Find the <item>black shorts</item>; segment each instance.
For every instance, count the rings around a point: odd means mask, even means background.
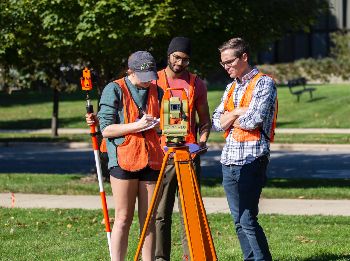
[[[148,166],[145,168],[141,170],[134,172],[124,170],[118,166],[117,166],[110,169],[110,175],[114,177],[115,178],[125,180],[133,179],[137,179],[141,181],[157,181],[160,171],[161,170],[154,170],[152,169]]]

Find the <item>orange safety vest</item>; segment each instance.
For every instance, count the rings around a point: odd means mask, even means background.
[[[251,141],[255,141],[260,140],[262,128],[260,127],[252,130],[246,130],[238,128],[234,128],[232,134],[234,139],[239,142]],[[252,99],[254,89],[258,80],[263,76],[267,76],[262,73],[257,73],[253,78],[248,85],[244,94],[243,95],[239,105],[239,107],[248,107]],[[237,82],[234,82],[231,87],[229,91],[226,99],[224,103],[224,111],[231,111],[235,108],[233,98],[232,96]],[[277,113],[277,97],[276,99],[275,106],[275,110],[273,118],[271,133],[269,138],[270,142],[274,142],[274,131],[276,127]],[[225,131],[224,137],[227,138],[232,128],[232,126]]]
[[[196,143],[197,137],[196,133],[193,130],[192,126],[192,122],[194,103],[194,99],[195,83],[196,75],[191,73],[189,73],[190,77],[190,80],[188,92],[188,99],[189,117],[190,121],[189,126],[189,133],[185,138],[186,143]],[[162,88],[165,92],[167,88],[171,88],[168,83],[165,71],[165,69],[164,69],[160,71],[158,71],[158,75],[159,79],[157,81],[158,86]],[[165,136],[161,136],[161,145],[165,147]]]
[[[163,152],[160,146],[158,134],[155,129],[150,129],[145,131],[136,133],[131,133],[126,135],[123,143],[117,146],[117,157],[118,165],[123,169],[129,171],[137,171],[146,167],[147,165],[154,170],[160,170],[163,159]],[[123,78],[115,81],[121,88],[123,95],[124,121],[125,124],[135,122],[139,117],[139,111]],[[157,86],[152,84],[149,89],[146,113],[154,117],[159,118],[159,106]],[[101,144],[100,150],[103,151],[103,144]]]

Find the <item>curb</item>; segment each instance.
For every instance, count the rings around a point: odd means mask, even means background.
[[[271,151],[278,151],[282,150],[287,151],[330,151],[328,152],[337,151],[345,151],[350,152],[350,144],[281,144],[271,143]],[[91,148],[91,143],[87,142],[0,142],[0,147],[45,147],[79,149]],[[222,150],[224,143],[208,143],[208,148],[215,150]]]
[[[345,151],[350,152],[350,144],[296,144],[273,144],[275,143],[271,144],[271,150],[274,151],[282,150],[293,151],[327,151],[331,152],[334,151]]]
[[[276,131],[276,134],[282,133],[280,134],[350,134],[350,128],[276,128],[275,133]],[[14,129],[0,129],[0,133],[20,133],[43,134],[49,134],[53,131],[52,130],[47,128],[45,129],[22,129],[18,130]],[[89,134],[89,128],[58,128],[58,133],[61,134]]]

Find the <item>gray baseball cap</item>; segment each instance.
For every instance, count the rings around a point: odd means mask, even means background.
[[[128,65],[129,69],[133,70],[141,82],[147,82],[158,79],[156,64],[155,60],[151,54],[149,52],[145,51],[137,51],[130,56],[128,60]]]

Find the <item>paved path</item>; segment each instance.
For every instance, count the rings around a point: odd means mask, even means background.
[[[83,143],[17,143],[11,142],[9,143],[0,143],[0,174],[5,173],[50,173],[54,174],[73,173],[83,173],[85,174],[94,172],[95,164],[93,154],[91,150],[91,144],[87,142]],[[350,144],[346,145],[302,144],[278,144],[272,143],[271,162],[268,168],[268,176],[271,178],[350,178]],[[208,144],[209,151],[201,157],[202,175],[203,178],[222,178],[221,166],[219,162],[223,144]]]
[[[269,214],[304,215],[333,215],[350,216],[350,200],[316,200],[294,199],[261,199],[260,206],[260,213]],[[11,207],[13,201],[14,207],[29,208],[71,208],[100,209],[100,196],[95,196],[44,195],[40,194],[24,194],[18,193],[14,194],[14,202],[10,193],[0,193],[0,207]],[[278,150],[299,151],[327,151],[325,152],[339,151],[350,152],[350,145],[298,144],[272,144],[272,151]],[[229,213],[229,209],[225,198],[203,198],[207,213]],[[327,133],[350,134],[350,129],[284,129],[276,129],[276,133]],[[1,133],[12,132],[50,133],[50,129],[44,129],[40,130],[0,130]],[[90,143],[69,143],[62,145],[68,148],[90,148]],[[89,133],[89,129],[59,129],[59,133]],[[24,144],[14,143],[6,143],[1,146],[22,146]],[[112,198],[108,195],[107,199],[109,207],[113,208]],[[212,144],[213,148],[221,149],[222,144]],[[32,146],[33,144],[26,143],[24,146]],[[36,147],[40,147],[40,143],[35,143]],[[177,211],[177,203],[173,209]],[[48,146],[44,142],[42,146]]]
[[[274,143],[270,143],[271,151],[285,150],[292,151],[345,151],[350,152],[350,144],[306,144],[294,143],[288,144]],[[71,149],[91,149],[91,142],[0,142],[0,147],[25,147],[29,148],[48,147],[55,148],[55,147]],[[208,143],[208,148],[216,150],[222,150],[224,143]]]
[[[260,213],[265,214],[301,215],[329,215],[350,216],[350,200],[317,200],[295,199],[261,199],[259,207]],[[81,196],[59,195],[29,194],[16,193],[13,198],[11,193],[0,193],[0,207],[13,207],[11,206],[22,208],[66,208],[101,209],[101,202],[99,196]],[[227,203],[226,198],[219,198],[205,197],[203,200],[207,214],[214,213],[230,213]],[[114,208],[112,198],[111,196],[107,196],[107,203],[110,208]],[[176,201],[174,211],[178,211]]]
[[[276,128],[275,132],[278,134],[279,133],[287,133],[304,134],[308,133],[321,134],[350,134],[350,128],[348,129],[332,128]],[[4,130],[0,129],[0,133],[23,133],[44,134],[49,134],[51,133],[51,129],[41,129],[33,130],[29,129],[17,130]],[[76,134],[85,133],[87,134],[91,131],[87,128],[59,128],[58,131],[59,134]]]

